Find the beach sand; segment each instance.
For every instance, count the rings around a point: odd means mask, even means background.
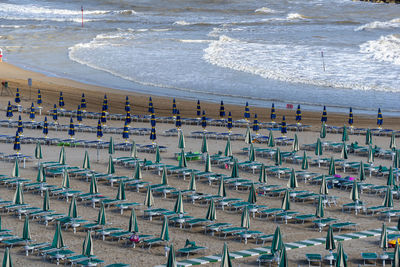
[[[85,93],[89,111],[99,111],[104,93],[108,96],[111,113],[123,113],[125,95],[129,95],[133,106],[131,114],[147,114],[148,96],[140,94],[83,84],[69,80],[50,77],[18,68],[6,63],[0,63],[0,79],[9,81],[13,94],[16,86],[22,90],[23,106],[28,107],[32,101],[28,99],[29,89],[26,84],[26,78],[33,78],[32,98],[36,100],[36,90],[41,89],[45,112],[58,100],[59,91],[63,91],[67,109],[75,109],[80,102],[81,92]],[[123,242],[95,239],[94,243],[96,255],[108,264],[119,262],[128,263],[132,266],[151,266],[165,263],[164,246],[156,246],[149,251],[141,248],[126,248]],[[186,239],[194,240],[199,245],[209,247],[206,251],[197,255],[212,255],[221,252],[224,242],[228,243],[230,252],[261,246],[252,240],[246,245],[237,239],[206,235],[202,228],[197,227],[192,230],[169,226],[171,241],[176,249],[183,247]],[[284,242],[293,242],[312,238],[325,237],[326,231],[319,233],[310,223],[300,224],[275,222],[270,219],[264,220],[251,218],[251,229],[270,234],[274,232],[276,225],[280,225]],[[342,204],[351,202],[349,190],[330,189],[330,194],[339,197],[338,206],[326,207],[325,216],[358,223],[358,230],[366,230],[380,228],[383,222],[376,216],[357,215],[341,212]],[[380,252],[378,238],[369,238],[362,240],[344,241],[344,248],[349,257],[349,266],[357,266],[361,260],[360,252]],[[157,123],[157,144],[168,146],[168,151],[162,154],[162,163],[178,165],[173,153],[179,152],[177,137],[168,137],[161,135],[165,130],[172,129],[175,125]],[[320,113],[303,112],[304,122],[313,126],[313,131],[298,132],[300,144],[313,144],[319,135]],[[52,266],[37,255],[25,257],[21,247],[13,247],[11,253],[15,266]],[[289,266],[306,265],[304,253],[316,253],[327,254],[322,245],[316,247],[296,249],[288,252]],[[38,242],[51,242],[54,232],[54,223],[47,226],[31,221],[31,237]],[[140,231],[158,236],[161,230],[162,221],[157,219],[151,221],[142,219],[143,212],[141,208],[136,211]],[[75,235],[70,229],[63,232],[64,241],[72,251],[80,253],[86,232],[78,231]],[[96,149],[88,149],[93,170],[106,173],[108,158],[107,149],[101,150],[98,163],[96,159]],[[107,210],[107,220],[115,227],[127,228],[130,212],[126,210],[122,216],[112,208]],[[187,137],[185,151],[200,151],[201,139],[188,138],[190,132],[201,130],[200,126],[184,125],[182,128]],[[153,101],[157,116],[170,116],[172,103],[171,99],[153,96]],[[23,221],[12,215],[2,214],[2,227],[13,230],[15,234],[22,235]],[[66,147],[67,163],[71,166],[82,166],[85,149]],[[217,209],[217,222],[228,222],[240,227],[240,213]],[[194,117],[196,104],[192,101],[177,99],[177,104],[183,117]],[[98,209],[78,203],[78,214],[90,222],[97,219]],[[205,217],[208,207],[184,202],[185,211],[195,217]],[[44,161],[53,161],[58,159],[60,147],[42,145]],[[282,198],[259,196],[256,204],[266,205],[272,208],[280,208]],[[312,203],[292,202],[291,208],[304,214],[315,213],[315,207]],[[355,114],[355,127],[376,127],[376,117],[369,118]],[[21,169],[21,176],[35,180],[37,171],[35,159]],[[50,208],[58,213],[67,213],[69,204],[62,200],[51,198]],[[336,114],[328,113],[328,124],[341,126],[347,121],[347,114]],[[232,141],[233,153],[240,160],[247,160],[247,155],[240,150],[247,145],[242,141]],[[224,150],[226,141],[209,139],[208,144],[211,155]],[[362,194],[360,198],[370,206],[381,205],[383,200],[380,196],[374,195]],[[175,199],[155,197],[155,207],[173,209]],[[115,197],[118,188],[102,182],[99,186],[99,191],[108,197]],[[169,176],[169,185],[181,189],[188,189],[189,180],[184,181],[176,176]],[[24,200],[33,206],[42,207],[42,199],[40,195],[27,192]],[[202,103],[202,109],[207,110],[207,116],[217,118],[220,104]],[[216,185],[210,186],[206,183],[197,182],[197,192],[216,194],[218,189]],[[84,192],[89,192],[89,183],[81,180],[71,179],[71,187]],[[144,203],[145,193],[128,191],[127,196],[129,202]],[[233,261],[234,266],[257,266],[256,256]],[[260,121],[269,122],[269,108],[251,108],[251,113],[257,112]],[[161,177],[150,171],[143,171],[143,180],[159,184]],[[232,112],[235,119],[242,118],[244,107],[227,105],[225,109]],[[1,186],[0,190],[1,198],[5,200],[12,200],[15,190]],[[281,115],[286,115],[288,123],[293,123],[295,110],[277,110],[279,121]],[[227,192],[228,197],[247,199],[248,191],[243,192],[230,189]],[[374,137],[374,144],[388,149],[390,137]],[[399,129],[396,118],[384,118],[384,128]],[[10,175],[13,163],[1,161],[0,174]],[[307,190],[318,192],[319,186],[299,181],[299,190]],[[150,144],[149,136],[132,135],[130,139],[140,144]],[[133,170],[116,165],[116,175],[133,176]],[[96,140],[95,133],[77,132],[76,139]],[[35,144],[23,144],[21,153],[33,156]],[[366,182],[383,185],[386,183],[386,178],[371,176]],[[287,180],[269,176],[268,183],[286,186]],[[203,170],[205,165],[199,161],[189,161],[188,168]],[[240,170],[240,177],[258,181],[258,175]],[[24,136],[43,136],[40,130],[24,129]],[[57,137],[68,138],[66,131],[50,131],[49,137]],[[12,153],[12,144],[0,143],[0,152]],[[350,135],[350,142],[364,143],[365,136]],[[341,142],[341,134],[328,134],[326,140]],[[48,183],[60,186],[62,177],[48,177]],[[15,128],[1,127],[1,134],[15,135]],[[9,100],[13,101],[14,96],[1,96],[0,101],[3,109]],[[376,158],[375,165],[390,166],[390,160]],[[212,171],[230,175],[230,170],[214,166]],[[311,167],[310,171],[327,174],[329,170],[325,167],[318,168]],[[138,153],[139,158],[154,160],[154,154]],[[226,132],[226,128],[209,126],[208,131]],[[259,157],[256,160],[273,166],[273,160]],[[121,127],[124,122],[118,121],[109,121],[107,125]],[[324,152],[324,157],[340,157],[340,153]],[[97,120],[84,119],[84,124],[96,126]],[[116,151],[115,157],[128,156],[130,152]],[[350,155],[350,161],[366,160],[367,158]],[[113,134],[116,143],[122,142],[122,134]],[[134,123],[132,127],[149,127],[149,123]],[[60,117],[60,124],[69,124],[69,118]],[[301,166],[290,164],[283,165],[300,171]],[[234,128],[233,133],[245,133],[245,128]],[[291,151],[291,146],[282,146],[281,151]],[[102,140],[108,140],[111,135],[105,134]],[[28,114],[22,114],[24,121],[28,120]],[[37,116],[36,121],[42,121],[44,116]],[[387,225],[394,226],[397,222],[393,221]],[[288,136],[293,137],[295,132],[289,132]],[[267,147],[266,144],[256,144],[260,147]],[[0,247],[0,253],[4,252],[4,247]],[[316,157],[309,151],[308,156]],[[350,175],[339,171],[341,175]],[[395,208],[399,200],[395,199]],[[177,257],[180,261],[186,257]],[[265,128],[262,133],[267,134]],[[347,230],[342,233],[353,232]]]

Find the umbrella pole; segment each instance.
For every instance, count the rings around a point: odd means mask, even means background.
[[[97,146],[97,155],[96,153],[97,157],[97,162],[99,162],[99,145],[97,144],[96,148]]]

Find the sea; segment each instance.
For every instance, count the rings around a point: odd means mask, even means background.
[[[345,0],[161,0],[55,0],[2,0],[0,4],[0,47],[4,53],[4,60],[21,67],[41,72],[51,76],[68,78],[87,83],[148,94],[215,102],[222,100],[226,103],[270,108],[272,103],[277,107],[287,108],[287,104],[301,105],[302,109],[319,111],[326,104],[328,111],[347,112],[351,106],[354,113],[376,114],[379,107],[386,116],[400,115],[400,5],[382,4]]]

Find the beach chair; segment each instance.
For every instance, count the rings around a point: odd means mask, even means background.
[[[309,264],[309,267],[314,263],[316,263],[319,265],[317,266],[322,266],[322,258],[321,254],[306,254],[306,258]]]
[[[132,265],[128,264],[118,263],[113,263],[115,264],[110,264],[103,266],[106,267],[129,267]]]
[[[367,253],[363,252],[362,254],[361,252],[361,256],[364,263],[363,265],[365,266],[370,265],[375,266],[377,263],[378,258],[378,254],[376,253]]]
[[[229,227],[233,224],[229,223],[212,223],[214,224],[207,225],[203,228],[205,228],[205,233],[207,233],[207,231],[211,231],[211,235],[214,235],[215,232],[218,232],[225,228]]]
[[[179,249],[178,248],[177,253],[186,254],[187,259],[191,253],[196,253],[200,251],[208,249],[207,247],[199,246],[198,247],[194,241],[192,241],[186,240],[186,244],[185,244],[184,248]]]
[[[271,267],[271,266],[274,261],[278,261],[278,258],[273,254],[264,254],[260,256],[259,256],[257,260],[257,261],[259,265],[259,267],[262,265],[266,264],[264,263],[269,263],[269,266]]]

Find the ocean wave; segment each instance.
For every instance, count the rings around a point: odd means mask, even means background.
[[[186,43],[208,43],[212,41],[210,40],[200,40],[202,39],[198,40],[184,39],[178,39],[179,42]]]
[[[362,25],[361,26],[356,28],[355,31],[360,31],[378,29],[382,29],[399,28],[400,26],[400,18],[396,18],[388,21],[376,21]]]
[[[375,60],[393,63],[393,64],[400,65],[400,35],[396,35],[392,34],[394,35],[382,36],[377,40],[368,41],[360,46],[360,52],[366,54],[371,58]]]
[[[288,20],[297,20],[306,19],[307,17],[301,14],[297,13],[289,13],[286,18]]]
[[[274,10],[267,7],[262,7],[257,9],[253,12],[258,13],[262,13],[269,14],[276,13],[278,12]]]

